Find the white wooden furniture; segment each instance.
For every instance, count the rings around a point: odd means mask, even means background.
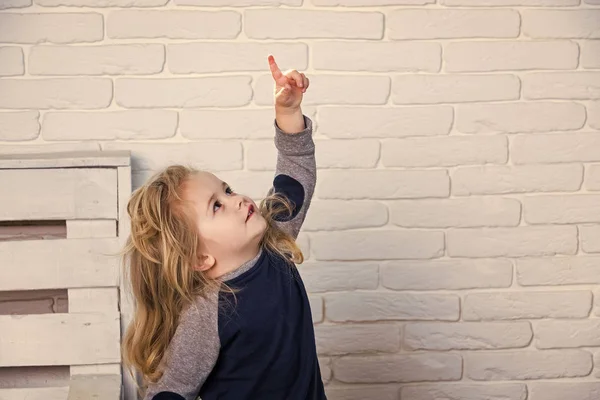
[[[52,313],[29,315],[0,315],[0,367],[68,366],[70,372],[69,385],[41,387],[0,387],[0,400],[104,400],[133,399],[133,384],[122,371],[120,344],[123,329],[129,320],[129,306],[121,297],[121,258],[119,253],[128,234],[128,222],[125,208],[131,192],[130,156],[128,152],[68,152],[70,153],[0,155],[0,227],[43,224],[53,220],[66,225],[66,234],[61,238],[16,237],[0,236],[0,292],[17,292],[53,289],[66,289],[68,293],[68,313]]]

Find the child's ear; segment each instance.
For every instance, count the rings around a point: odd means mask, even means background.
[[[199,271],[203,271],[203,272],[208,270],[214,266],[216,261],[214,257],[210,255],[201,255],[199,258],[198,262],[194,268],[195,269]]]

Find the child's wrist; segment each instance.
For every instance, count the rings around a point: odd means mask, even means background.
[[[279,128],[283,132],[288,134],[292,134],[302,132],[306,128],[303,114],[301,108],[297,107],[298,108],[284,108],[282,109],[276,108],[276,121]]]

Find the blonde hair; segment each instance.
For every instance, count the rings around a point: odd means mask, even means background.
[[[127,205],[127,209],[131,222],[131,232],[123,250],[125,275],[128,279],[134,302],[133,320],[127,328],[123,341],[124,361],[130,371],[137,370],[145,382],[156,382],[161,376],[160,363],[175,332],[182,310],[198,296],[205,296],[210,291],[224,289],[220,281],[210,278],[204,273],[193,268],[200,256],[198,251],[200,240],[191,207],[187,207],[182,195],[186,182],[199,170],[181,165],[173,165],[155,175],[141,187],[134,191]],[[261,241],[263,248],[280,256],[291,263],[303,263],[303,256],[293,237],[278,228],[274,221],[275,216],[284,214],[291,215],[293,208],[284,197],[270,193],[261,203],[259,209],[268,225]]]

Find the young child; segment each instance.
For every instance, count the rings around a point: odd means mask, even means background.
[[[283,74],[270,55],[269,62],[275,85],[275,140],[278,156],[273,186],[259,208],[251,199],[238,193],[214,175],[181,166],[170,166],[134,192],[128,204],[128,212],[131,218],[131,233],[125,250],[129,276],[135,301],[134,318],[126,333],[123,346],[126,363],[142,375],[147,386],[144,400],[195,400],[199,395],[202,400],[326,400],[317,358],[312,319],[307,294],[294,263],[302,263],[303,257],[295,241],[310,204],[316,181],[316,171],[311,120],[302,114],[300,103],[310,81],[304,75],[294,70]]]

